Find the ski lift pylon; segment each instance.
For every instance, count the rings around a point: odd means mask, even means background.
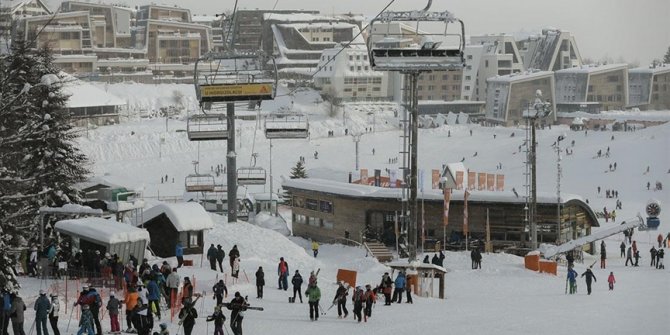
[[[430,0],[427,7],[422,10],[393,12],[389,11],[384,12],[370,22],[369,36],[367,44],[371,67],[378,71],[438,71],[459,69],[464,66],[465,31],[463,22],[448,11],[440,12],[434,12],[428,11],[433,1]],[[429,25],[439,25],[440,32],[433,32],[439,27],[432,27],[431,32],[420,30],[420,23],[425,23]],[[458,32],[450,33],[447,28],[451,22],[460,26]],[[409,26],[408,23],[416,23],[415,27]],[[392,22],[398,24],[392,26]]]

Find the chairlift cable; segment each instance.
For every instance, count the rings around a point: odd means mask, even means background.
[[[325,68],[330,62],[334,61],[337,56],[344,50],[350,46],[370,25],[370,22],[364,27],[358,31],[360,32],[357,34],[344,46],[329,60],[322,66],[318,68],[316,72],[313,73],[310,77],[310,79],[313,79],[315,75],[321,71],[321,69]],[[378,18],[385,11],[396,1],[392,0],[370,21],[371,22]],[[281,95],[275,96],[278,97],[287,96],[293,94],[298,88],[298,86],[288,93]]]

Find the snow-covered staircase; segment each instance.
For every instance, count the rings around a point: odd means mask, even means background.
[[[391,251],[383,244],[376,241],[368,241],[363,243],[369,252],[369,253],[379,261],[382,262],[387,262],[392,261],[394,257]]]

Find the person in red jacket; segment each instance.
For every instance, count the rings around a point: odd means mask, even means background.
[[[612,271],[610,274],[608,278],[609,288],[609,290],[613,290],[614,289],[614,285],[616,282],[615,278]]]

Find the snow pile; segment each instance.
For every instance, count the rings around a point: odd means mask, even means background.
[[[190,203],[163,204],[159,204],[144,211],[142,216],[143,224],[164,213],[170,220],[178,232],[202,230],[207,229],[211,229],[214,225],[209,215],[201,205],[197,203],[189,202]]]
[[[259,227],[272,230],[277,232],[285,236],[290,236],[291,232],[288,227],[285,221],[280,217],[276,216],[272,216],[265,212],[261,212],[255,216],[253,224]]]
[[[150,239],[149,234],[146,230],[137,228],[132,226],[114,221],[101,218],[81,218],[83,219],[61,220],[54,225],[56,230],[69,235],[78,236],[89,240],[108,244],[112,244],[126,242],[132,242],[144,240],[149,241]]]

